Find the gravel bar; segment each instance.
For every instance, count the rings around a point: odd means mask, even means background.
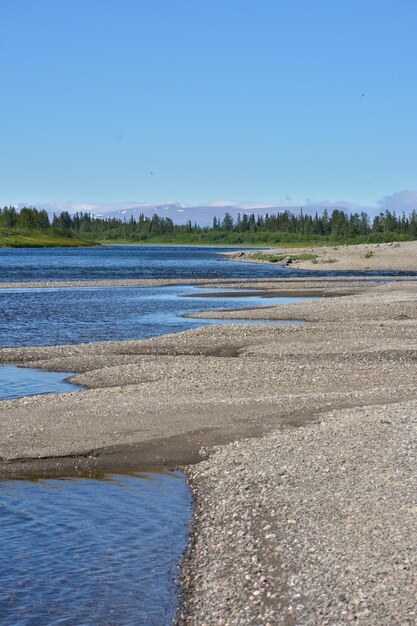
[[[44,475],[125,467],[186,466],[196,505],[189,552],[183,569],[183,606],[177,622],[184,625],[231,625],[318,624],[409,625],[417,623],[415,589],[417,494],[415,471],[417,388],[417,281],[349,281],[343,292],[348,295],[242,311],[206,312],[199,317],[258,320],[260,325],[215,325],[146,340],[0,350],[0,362],[75,373],[73,380],[87,388],[83,391],[0,402],[0,470],[2,477],[17,477],[34,473]],[[317,282],[293,279],[271,282],[270,290],[292,289],[295,296]],[[305,320],[305,324],[276,327],[261,325],[263,320]],[[342,281],[330,280],[319,288],[343,290]],[[247,281],[241,287],[269,288],[254,281]]]
[[[416,598],[417,506],[416,495],[416,430],[417,401],[367,408],[333,411],[322,414],[317,422],[304,427],[276,431],[260,439],[233,443],[215,450],[210,459],[187,469],[197,500],[197,516],[193,531],[191,556],[184,569],[183,580],[187,590],[181,624],[265,625],[284,624],[310,625],[329,624],[415,625],[417,621]]]

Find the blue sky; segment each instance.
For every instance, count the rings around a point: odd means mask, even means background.
[[[177,201],[192,204],[227,201],[283,205],[343,201],[375,207],[387,196],[408,190],[407,198],[417,202],[417,37],[417,3],[413,0],[205,0],[0,0],[0,85],[0,203],[121,204],[131,202]]]

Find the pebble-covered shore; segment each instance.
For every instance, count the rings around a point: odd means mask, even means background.
[[[416,465],[417,401],[326,412],[314,423],[300,428],[280,429],[260,439],[236,442],[215,450],[210,459],[187,469],[197,497],[197,513],[190,560],[186,563],[183,578],[187,591],[180,624],[258,625],[289,624],[305,625],[330,624],[414,625],[417,621],[416,591],[417,537]]]
[[[74,381],[87,387],[85,391],[1,402],[0,470],[3,476],[19,476],[30,470],[52,475],[57,472],[156,464],[175,465],[201,461],[186,468],[197,500],[191,547],[183,572],[184,604],[178,623],[187,625],[347,624],[415,624],[415,584],[417,489],[414,471],[416,442],[417,280],[336,281],[323,279],[279,281],[252,285],[275,291],[286,288],[296,294],[312,289],[324,289],[324,295],[350,294],[258,309],[204,313],[207,317],[305,321],[294,326],[212,326],[147,340],[0,350],[0,362],[51,370],[75,372]]]
[[[391,300],[359,297],[340,302],[312,302],[303,305],[303,319],[326,322],[320,344],[310,344],[310,367],[314,352],[327,354],[323,362],[330,390],[337,380],[325,363],[333,346],[334,368],[345,358],[353,370],[365,361],[376,392],[373,403],[349,409],[321,410],[314,421],[299,427],[280,428],[261,438],[235,442],[215,449],[209,459],[186,469],[196,497],[196,514],[189,554],[183,571],[184,603],[178,622],[182,626],[225,625],[339,625],[351,623],[380,626],[417,624],[417,468],[417,400],[405,401],[405,391],[386,405],[381,387],[372,376],[371,351],[380,365],[380,382],[391,380],[391,392],[400,384],[406,359],[411,356],[414,381],[412,397],[416,399],[416,312],[415,287],[410,284],[408,289],[397,285],[378,287],[374,294],[391,290]],[[277,310],[263,309],[242,314],[248,316],[269,319],[280,315]],[[396,324],[407,326],[407,340],[393,349],[392,340],[403,332]],[[385,359],[391,364],[387,379],[382,370]],[[223,312],[226,317],[242,316],[241,312]],[[286,354],[275,347],[287,366]],[[382,333],[378,338],[373,334],[377,325]],[[314,367],[309,371],[312,378],[318,374]],[[373,336],[366,337],[365,324]],[[329,342],[323,339],[327,330]]]

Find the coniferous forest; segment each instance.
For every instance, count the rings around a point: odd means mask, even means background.
[[[176,225],[171,219],[158,216],[146,217],[142,214],[135,220],[124,221],[114,218],[96,217],[88,213],[76,213],[72,215],[64,211],[50,219],[46,211],[28,207],[18,210],[11,206],[0,209],[0,245],[84,245],[107,242],[145,243],[210,244],[271,244],[366,243],[376,243],[397,240],[411,240],[417,238],[417,211],[399,215],[388,210],[371,218],[365,213],[347,213],[339,209],[314,215],[304,214],[301,209],[297,214],[286,211],[264,216],[242,213],[234,220],[228,212],[221,218],[214,218],[211,226],[200,226],[190,221],[184,225]]]

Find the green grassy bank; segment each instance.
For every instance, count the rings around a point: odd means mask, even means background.
[[[52,228],[45,230],[28,230],[12,228],[8,229],[0,228],[0,247],[18,248],[27,247],[81,247],[98,246],[103,244],[166,245],[250,246],[279,247],[284,248],[299,247],[369,243],[381,243],[393,241],[405,241],[413,238],[408,235],[393,233],[372,233],[366,236],[346,237],[323,236],[309,234],[273,232],[242,233],[210,230],[202,230],[190,233],[178,232],[157,235],[145,234],[134,236],[128,234],[124,237],[119,235],[112,237],[109,232],[104,233],[90,232],[77,233],[70,230],[62,231]]]
[[[145,234],[141,236],[109,237],[109,233],[96,237],[96,241],[106,244],[115,244],[180,245],[249,246],[264,246],[288,248],[295,247],[323,246],[328,245],[336,246],[341,245],[371,243],[387,243],[393,241],[405,241],[414,239],[407,235],[395,233],[373,233],[365,236],[347,237],[342,237],[311,235],[305,235],[297,233],[284,233],[280,232],[272,233],[263,232],[253,233],[218,232],[211,230],[189,233],[170,233],[154,236]]]
[[[0,248],[35,248],[58,247],[87,247],[100,245],[100,243],[76,237],[67,236],[57,233],[30,231],[20,231],[12,229],[0,229]]]

